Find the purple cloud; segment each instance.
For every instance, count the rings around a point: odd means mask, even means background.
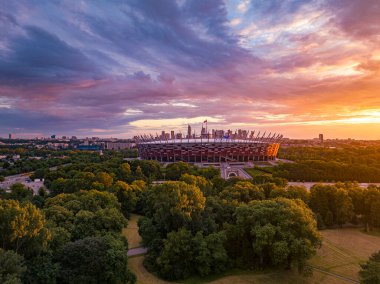
[[[205,116],[215,118],[211,125],[266,127],[286,130],[286,123],[301,123],[323,120],[336,120],[339,114],[345,115],[353,109],[364,109],[380,105],[377,93],[380,83],[376,72],[380,58],[379,41],[379,5],[376,0],[352,0],[348,6],[345,1],[256,0],[246,1],[246,9],[238,8],[240,1],[203,0],[165,1],[115,1],[47,2],[25,0],[4,2],[0,15],[0,66],[0,136],[9,132],[30,133],[60,133],[78,135],[114,135],[129,136],[141,130],[139,121],[181,121]]]

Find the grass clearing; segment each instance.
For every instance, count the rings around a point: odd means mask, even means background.
[[[228,271],[220,275],[215,275],[203,278],[199,277],[194,277],[178,282],[170,282],[163,280],[146,270],[146,269],[143,265],[144,256],[137,256],[129,258],[128,266],[137,277],[137,284],[152,284],[156,283],[161,284],[177,284],[181,283],[186,284],[200,284],[204,283],[221,284],[228,284],[232,283],[237,284],[259,283],[274,284],[280,283],[287,284],[301,284],[322,283],[337,284],[342,282],[331,276],[329,276],[319,272],[314,272],[312,278],[305,278],[292,271],[286,271],[262,273],[258,272],[239,270],[236,269]]]
[[[131,271],[136,275],[137,279],[137,284],[155,284],[155,283],[159,284],[172,283],[176,283],[174,282],[168,282],[163,280],[159,278],[153,274],[147,271],[143,264],[144,256],[136,256],[128,259],[128,266]]]
[[[131,214],[131,216],[129,220],[128,219],[128,224],[127,228],[122,228],[122,233],[128,240],[129,249],[135,248],[141,246],[141,238],[138,232],[138,227],[137,223],[139,218],[143,216],[141,216],[136,214]]]
[[[239,284],[258,283],[276,284],[274,283],[298,284],[323,283],[330,278],[332,278],[330,284],[340,283],[342,282],[333,282],[334,277],[318,272],[314,272],[312,277],[304,277],[300,276],[297,272],[293,271],[270,271],[266,272],[254,271],[247,271],[243,270],[233,269],[226,272],[220,275],[216,275],[204,278],[198,277],[193,277],[182,282],[182,283],[187,284],[200,284],[205,283],[220,284],[235,283]]]
[[[323,238],[323,244],[315,257],[311,259],[310,264],[327,271],[331,272],[353,279],[358,280],[358,272],[360,269],[360,264],[366,261],[370,255],[380,249],[380,237],[363,233],[360,229],[345,228],[343,229],[337,229],[321,231]]]
[[[272,175],[268,173],[257,168],[244,168],[245,171],[253,178],[257,177],[258,176],[270,176]]]

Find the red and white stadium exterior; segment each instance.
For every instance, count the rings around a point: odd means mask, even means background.
[[[275,160],[279,149],[282,136],[278,136],[240,139],[219,139],[203,138],[179,139],[157,140],[142,135],[137,143],[139,155],[142,159],[151,160],[156,160],[162,162],[175,162],[182,161],[192,163],[210,163],[233,162],[241,162],[262,161]]]

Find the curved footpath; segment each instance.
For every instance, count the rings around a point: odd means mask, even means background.
[[[147,253],[147,248],[143,247],[139,247],[135,248],[129,249],[127,254],[129,257],[133,256],[142,255]]]
[[[313,270],[318,271],[325,274],[335,277],[350,283],[356,283],[360,284],[360,282],[356,280],[340,275],[335,273],[324,270],[313,266],[310,266]]]

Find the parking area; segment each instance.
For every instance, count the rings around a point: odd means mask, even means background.
[[[7,190],[9,190],[12,185],[16,183],[20,183],[33,190],[34,194],[38,194],[38,192],[39,188],[43,187],[43,181],[39,180],[33,181],[30,180],[30,177],[31,173],[23,173],[25,174],[21,174],[5,177],[5,178],[4,182],[0,182],[0,188]]]

